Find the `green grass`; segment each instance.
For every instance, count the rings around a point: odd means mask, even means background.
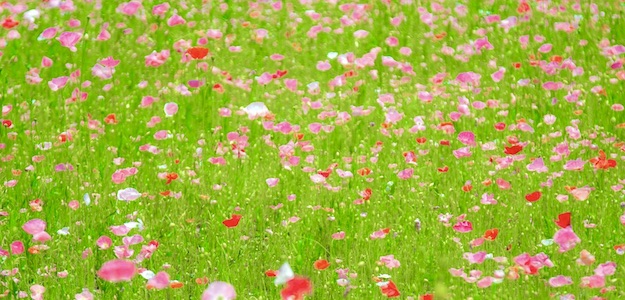
[[[229,282],[237,289],[238,299],[278,299],[281,290],[263,273],[288,261],[296,273],[310,278],[315,292],[309,299],[340,299],[346,289],[338,285],[336,269],[345,268],[357,274],[347,299],[384,299],[371,277],[389,273],[404,299],[434,292],[436,299],[547,299],[552,295],[574,294],[581,300],[600,295],[599,289],[580,288],[581,277],[590,276],[601,262],[616,261],[617,273],[607,278],[606,286],[617,286],[604,296],[614,300],[622,296],[622,261],[613,246],[625,243],[620,219],[625,193],[610,188],[623,183],[623,150],[613,145],[625,139],[625,113],[611,107],[623,103],[623,70],[608,67],[622,57],[602,56],[601,40],[623,44],[623,4],[597,3],[604,14],[595,21],[586,2],[579,13],[563,2],[566,11],[551,15],[540,11],[533,0],[527,23],[516,11],[517,1],[489,1],[465,1],[467,16],[454,13],[455,1],[441,1],[465,32],[460,32],[447,21],[450,14],[436,12],[435,30],[420,21],[419,5],[433,11],[428,0],[406,5],[373,2],[356,25],[342,27],[340,5],[287,3],[278,12],[262,2],[257,10],[243,1],[190,1],[185,9],[176,1],[162,19],[151,14],[153,3],[144,2],[143,18],[116,13],[117,1],[102,1],[102,10],[78,0],[74,13],[45,8],[32,31],[20,15],[14,15],[21,38],[7,41],[0,57],[0,104],[14,107],[3,119],[12,121],[12,128],[0,128],[0,182],[18,181],[14,187],[1,186],[0,210],[9,214],[0,218],[0,248],[8,250],[13,241],[23,241],[27,249],[37,244],[21,227],[30,219],[46,220],[49,250],[0,258],[0,270],[19,269],[18,274],[0,280],[0,293],[7,289],[11,300],[37,283],[46,287],[45,299],[72,299],[86,287],[99,299],[198,299],[207,286],[196,284],[195,278]],[[183,289],[146,290],[146,280],[137,275],[131,282],[108,283],[95,274],[103,263],[116,258],[113,249],[123,243],[108,227],[129,222],[129,213],[144,221],[144,230],[133,229],[128,235],[141,234],[146,241],[130,247],[137,253],[152,239],[160,244],[154,255],[136,266],[166,273],[184,285]],[[482,289],[450,274],[449,269],[481,270],[486,277],[501,267],[507,274],[517,254],[545,252],[556,266]],[[302,162],[288,170],[281,166],[278,147],[297,140],[294,135],[264,130],[261,119],[251,120],[236,111],[252,102],[264,102],[275,116],[275,123],[297,124],[313,151],[294,150]],[[582,242],[570,251],[559,254],[557,244],[543,246],[540,241],[552,238],[558,229],[553,220],[566,211],[572,212],[572,227]],[[182,39],[195,46],[208,29],[220,29],[224,37],[208,42],[211,58],[183,63],[173,44]],[[553,43],[553,50],[539,57],[547,63],[554,54],[571,60],[585,72],[575,78],[567,68],[550,75],[528,61],[543,43]],[[225,167],[209,163],[219,142],[230,148],[226,135],[247,128],[249,141],[244,160],[227,153]],[[454,122],[454,135],[435,128],[457,109],[459,96],[474,101],[498,100],[499,107],[476,110]],[[84,33],[75,53],[54,40],[37,40],[43,30],[52,26]],[[488,159],[507,156],[502,152],[510,135],[526,143],[523,159],[499,171]],[[348,68],[327,57],[328,52],[353,53],[357,59],[380,46],[374,65],[361,69]],[[302,167],[324,170],[334,163],[355,176],[340,179],[335,170],[327,180],[337,193],[313,183]],[[440,213],[456,216],[466,213],[474,228],[471,233],[459,233],[437,221]],[[479,37],[479,29],[485,29],[493,50],[483,49],[464,62],[454,57]],[[479,251],[507,257],[509,263],[469,265],[462,253]],[[474,131],[477,144],[470,157],[456,159],[451,151],[464,147],[456,137],[462,131]],[[92,76],[91,67],[108,56],[121,60],[110,80]],[[587,201],[556,201],[557,194],[568,194],[565,186],[595,187]],[[480,93],[463,90],[454,80],[461,71],[481,74]],[[598,148],[616,156],[617,168],[596,171],[588,160],[598,155]],[[580,106],[566,101],[567,90],[547,91],[540,86],[551,80],[581,91]],[[484,12],[520,18],[517,25],[508,31],[484,21]],[[46,82],[80,69],[80,78],[53,92]],[[169,49],[172,55],[159,67],[145,67],[145,55]],[[498,238],[472,250],[468,244],[491,228],[500,228]],[[414,67],[412,76],[381,64],[383,55]],[[113,172],[136,165],[138,173],[119,185],[111,181]],[[384,134],[385,108],[393,107],[404,116]],[[572,22],[576,15],[584,16],[577,30],[570,33],[554,30],[554,22]],[[131,187],[145,195],[134,202],[118,201],[116,191]],[[257,84],[255,76],[287,69],[287,75],[266,85]],[[186,97],[174,88],[196,79],[207,83]],[[328,81],[352,69],[358,73],[343,86],[330,88]],[[338,126],[334,117],[319,120],[320,112],[348,112],[352,119]],[[573,285],[553,289],[545,281],[558,275],[571,276]],[[248,91],[228,84],[220,71],[226,71],[235,79],[252,80]],[[551,163],[555,145],[568,142],[571,155]],[[597,258],[593,266],[578,266],[575,261],[584,248]],[[549,173],[529,172],[525,165],[542,156]],[[393,254],[402,265],[394,270],[377,264],[381,256]],[[565,171],[562,165],[579,157],[587,162],[582,171]],[[195,27],[166,25],[174,10]],[[43,82],[32,86],[25,81],[26,72],[38,67]],[[308,125],[315,122],[336,126],[332,132],[310,133]],[[511,131],[509,126],[524,118],[535,132]],[[303,111],[302,98],[323,102],[323,109]],[[88,94],[88,100],[65,104],[75,88]],[[113,238],[113,247],[99,251],[95,241],[103,235]],[[180,111],[172,117],[165,117],[163,107],[166,102],[177,102]],[[436,96],[429,104],[418,99],[418,84]],[[331,30],[311,39],[305,33],[319,23]],[[221,223],[235,213],[243,216],[237,228],[228,228]],[[582,138],[571,139],[565,129],[576,119]],[[410,134],[416,116],[423,116],[427,130]],[[352,116],[352,105],[374,108],[369,116]],[[95,41],[104,21],[109,23],[110,40]],[[372,190],[371,199],[362,205],[352,204],[367,187]],[[543,198],[529,206],[523,196],[540,189]],[[495,194],[498,205],[480,205],[483,193]],[[261,44],[254,41],[254,30],[264,28],[270,33]],[[396,103],[379,106],[378,95],[392,93]],[[327,259],[332,266],[319,272],[312,267],[317,259]],[[282,79],[298,79],[298,93],[287,90]],[[373,240],[368,236],[384,227],[392,230],[385,238]],[[159,99],[149,108],[140,108],[141,98],[149,95]],[[407,164],[402,154],[412,150],[419,156],[415,165]],[[489,76],[502,66],[507,70],[503,79],[496,83]],[[401,181],[398,171],[413,167],[415,177]],[[511,189],[501,191],[494,182],[498,177],[511,182]],[[329,59],[332,67],[324,73],[315,69],[317,62]],[[164,172],[180,175],[171,185],[157,175]],[[320,94],[310,94],[305,85],[315,81],[320,83]],[[450,74],[437,86],[429,79],[443,71]],[[139,152],[140,145],[156,145],[161,153]],[[174,137],[155,141],[153,134],[165,129]],[[242,47],[240,54],[228,51],[227,36],[236,37],[230,45]],[[28,204],[38,198],[44,202],[42,211],[33,211]],[[59,134],[72,130],[73,141],[59,143]],[[405,19],[397,28],[390,25],[390,19],[403,13]],[[56,164],[72,164],[74,171],[55,172]],[[522,49],[518,40],[521,35],[531,35],[527,49]],[[166,190],[183,193],[179,199],[159,195]],[[397,48],[384,43],[389,35],[400,39]],[[51,68],[40,67],[43,55],[54,60]],[[118,124],[104,124],[105,116],[115,113]],[[543,123],[547,113],[558,117],[553,126]],[[550,188],[540,184],[562,170]],[[362,28],[370,35],[357,40],[352,33]],[[99,130],[88,129],[89,117],[100,122]],[[155,115],[163,120],[153,128],[145,125]],[[319,21],[305,15],[306,9],[322,14]],[[267,187],[266,178],[280,178],[277,187]],[[400,47],[410,47],[413,53],[406,58],[399,53]],[[442,46],[454,47],[456,55],[443,55]],[[80,28],[67,28],[70,18],[81,21]],[[201,62],[218,71],[208,73],[197,67]],[[479,146],[494,141],[496,150],[486,151]],[[462,186],[471,179],[474,190],[463,193]],[[345,240],[332,240],[331,235],[344,230]],[[220,117],[220,107],[232,110],[231,117]],[[81,205],[75,212],[66,204],[77,199]],[[224,94],[211,89],[216,82],[224,85]],[[499,121],[509,125],[503,132],[493,128]],[[594,86],[602,86],[606,95],[590,92]],[[285,226],[281,223],[295,215],[301,219]],[[521,79],[536,80],[525,87],[516,84]],[[359,176],[358,169],[371,168],[371,175]],[[384,143],[379,154],[372,151],[377,141]],[[54,145],[47,151],[37,147],[46,141]],[[285,56],[280,62],[268,58],[275,53]],[[91,206],[82,202],[83,194],[90,194]],[[267,134],[276,146],[271,148],[263,139]],[[69,235],[56,234],[62,227],[69,227]],[[427,36],[447,32],[440,41]],[[85,259],[80,256],[87,248],[94,252]],[[546,38],[542,44],[533,40],[537,34]],[[417,144],[416,137],[427,137],[426,144]],[[584,228],[584,221],[597,224],[595,228]],[[67,278],[58,278],[57,272],[67,270]],[[439,146],[439,140],[450,140],[450,146]],[[260,11],[261,17],[250,18],[251,11]],[[30,10],[39,2],[25,1]],[[489,178],[494,183],[486,187],[481,182]],[[197,147],[204,149],[201,157],[195,156]],[[119,166],[113,163],[115,158],[125,159]],[[448,165],[447,174],[436,170]],[[284,206],[276,210],[269,207],[280,203]],[[417,217],[422,229],[414,230]],[[6,40],[9,29],[0,29]],[[385,190],[391,181],[395,190]],[[377,81],[369,72],[378,71]],[[32,162],[40,154],[45,160]]]

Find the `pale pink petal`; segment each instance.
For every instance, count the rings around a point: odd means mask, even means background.
[[[104,280],[111,282],[115,282],[130,281],[137,273],[137,271],[134,263],[124,260],[112,260],[103,264],[99,271],[97,273],[98,276]]]
[[[22,227],[23,230],[27,233],[33,235],[42,232],[46,229],[46,222],[40,219],[34,219],[25,223]]]
[[[167,117],[171,117],[177,113],[178,111],[178,106],[177,104],[173,102],[165,103],[164,110]]]
[[[552,287],[560,287],[568,285],[571,285],[573,282],[571,278],[571,277],[564,276],[562,275],[558,275],[558,276],[550,278],[548,281],[549,285]]]
[[[168,287],[170,280],[168,273],[164,272],[158,272],[155,276],[148,280],[147,285],[154,288],[159,289],[163,289],[167,287]]]
[[[236,292],[234,288],[231,284],[224,282],[217,281],[210,284],[207,288],[202,295],[201,300],[232,300],[236,298]]]

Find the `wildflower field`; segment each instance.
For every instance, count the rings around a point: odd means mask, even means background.
[[[380,0],[370,1],[304,0],[212,1],[18,0],[0,2],[0,161],[0,299],[292,299],[625,299],[625,251],[625,1],[531,0]]]

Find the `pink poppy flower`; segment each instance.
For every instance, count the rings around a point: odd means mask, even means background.
[[[616,270],[616,263],[612,262],[606,262],[606,263],[599,265],[595,270],[595,275],[602,276],[609,276],[614,274]]]
[[[155,276],[149,279],[147,283],[148,288],[154,288],[160,290],[168,287],[170,282],[170,278],[167,272],[158,272]]]
[[[468,221],[460,221],[462,222],[457,222],[453,227],[454,230],[458,232],[465,233],[471,232],[473,230],[472,223]]]
[[[106,236],[102,236],[98,238],[96,242],[97,246],[102,250],[105,250],[111,247],[112,243],[112,239],[110,237]]]
[[[201,300],[232,300],[236,298],[236,292],[234,288],[231,284],[225,282],[218,281],[211,283],[202,295]]]
[[[23,253],[24,253],[25,248],[23,242],[19,241],[15,241],[10,245],[11,253],[14,255],[19,255]]]
[[[482,252],[472,253],[468,253],[468,252],[463,254],[463,258],[467,260],[471,264],[479,264],[483,263],[487,256],[487,252],[481,251]]]
[[[110,282],[116,282],[129,281],[136,275],[137,271],[134,263],[124,260],[112,260],[103,264],[99,271],[97,273],[98,276],[103,279]]]
[[[550,278],[548,281],[549,285],[552,287],[560,287],[568,285],[571,285],[573,282],[571,278],[571,277],[564,276],[562,275],[558,275],[558,276]]]
[[[78,50],[75,46],[80,40],[82,37],[82,33],[72,32],[62,32],[58,38],[57,38],[61,44],[63,46],[70,49],[70,51],[75,52]]]
[[[580,287],[585,288],[601,288],[605,286],[605,277],[598,275],[591,275],[593,276],[582,277]]]
[[[581,239],[575,234],[570,226],[561,229],[555,234],[553,238],[554,242],[560,245],[559,252],[563,253],[575,247],[576,244],[581,242]]]
[[[400,262],[394,258],[394,255],[389,255],[385,256],[381,256],[380,258],[380,262],[384,264],[386,267],[390,269],[397,268],[400,266]]]
[[[33,219],[23,224],[22,229],[27,233],[33,235],[42,232],[46,229],[46,225],[47,225],[45,221],[38,219]]]

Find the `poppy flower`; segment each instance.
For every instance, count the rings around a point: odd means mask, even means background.
[[[347,78],[353,77],[357,75],[357,73],[355,71],[351,70],[346,72],[345,71],[344,76]]]
[[[137,274],[135,264],[132,262],[124,260],[112,260],[103,264],[99,271],[97,273],[98,276],[104,280],[111,282],[129,281]]]
[[[219,93],[223,93],[224,91],[223,85],[222,85],[218,83],[217,83],[213,85],[213,90],[214,90]]]
[[[16,21],[11,18],[11,17],[7,17],[2,23],[2,27],[3,27],[6,29],[11,29],[19,25],[19,21]]]
[[[265,275],[268,277],[276,277],[277,275],[277,271],[275,270],[270,270],[272,269],[265,271]]]
[[[534,202],[538,201],[541,197],[542,195],[540,191],[537,191],[526,195],[525,198],[528,202]]]
[[[519,145],[515,145],[508,147],[504,147],[504,153],[510,155],[514,155],[518,153],[523,150],[523,147]]]
[[[196,284],[201,285],[203,285],[208,284],[209,280],[207,277],[203,277],[201,278],[196,278],[195,280]]]
[[[427,139],[424,137],[420,137],[416,139],[416,142],[420,144],[422,144],[426,143]]]
[[[308,295],[312,293],[312,285],[310,279],[299,276],[295,276],[295,277],[288,281],[285,287],[281,292],[281,296],[283,300],[303,300],[304,295]]]
[[[107,124],[117,124],[116,114],[110,114],[105,117],[104,122]]]
[[[166,176],[167,181],[166,184],[170,184],[173,181],[177,179],[178,179],[178,175],[179,174],[171,172],[173,173],[168,173]]]
[[[501,131],[505,130],[506,126],[506,124],[502,122],[499,122],[494,125],[494,126],[497,131]]]
[[[439,171],[437,172],[444,173],[448,172],[449,168],[448,166],[446,166],[436,169]]]
[[[387,284],[385,285],[380,286],[381,291],[383,295],[387,296],[389,298],[399,297],[400,295],[400,293],[393,281],[389,280]]]
[[[13,124],[11,120],[2,120],[2,125],[7,128],[12,128]]]
[[[372,194],[372,190],[370,188],[366,188],[363,192],[361,192],[362,199],[366,201],[369,200]]]
[[[327,178],[331,175],[332,171],[331,169],[328,169],[324,171],[318,171],[317,173],[325,178]]]
[[[191,47],[185,52],[188,54],[194,59],[202,59],[206,57],[209,53],[209,49],[205,47]]]
[[[323,259],[318,259],[320,260],[315,261],[313,265],[316,270],[323,270],[327,269],[330,265],[330,264],[327,260]]]
[[[520,3],[517,9],[517,12],[521,14],[525,13],[531,10],[531,9],[528,3],[523,1],[523,2]]]
[[[563,57],[558,55],[555,55],[553,56],[549,59],[553,62],[561,63],[563,59]]]
[[[277,78],[280,78],[286,75],[289,72],[286,70],[277,70],[276,72]]]
[[[231,228],[237,227],[243,215],[233,214],[230,219],[225,220],[222,222],[226,227]]]
[[[64,143],[68,141],[72,141],[72,136],[66,132],[64,132],[59,135],[58,140],[62,143]]]
[[[499,231],[499,229],[498,228],[494,228],[492,229],[488,229],[484,234],[483,238],[490,241],[494,241],[498,235]]]
[[[434,300],[434,295],[432,294],[424,294],[426,295],[422,295],[420,298],[420,300]]]
[[[611,159],[607,159],[607,157],[604,151],[603,150],[599,150],[599,156],[594,158],[589,159],[592,165],[593,164],[596,170],[601,169],[606,170],[610,168],[615,168],[617,164],[615,160]]]
[[[225,282],[217,281],[211,283],[208,287],[203,293],[200,300],[216,300],[220,299],[227,300],[232,300],[236,298],[236,293],[235,288],[230,284]]]
[[[366,168],[362,168],[357,171],[357,173],[361,176],[366,176],[372,173],[371,169],[364,167]]]
[[[441,32],[443,33],[435,34],[434,36],[434,40],[440,40],[447,36],[447,33],[445,32]]]
[[[571,224],[571,212],[566,212],[559,215],[558,214],[558,219],[555,220],[556,225],[560,227],[561,228],[565,228],[570,226]]]

